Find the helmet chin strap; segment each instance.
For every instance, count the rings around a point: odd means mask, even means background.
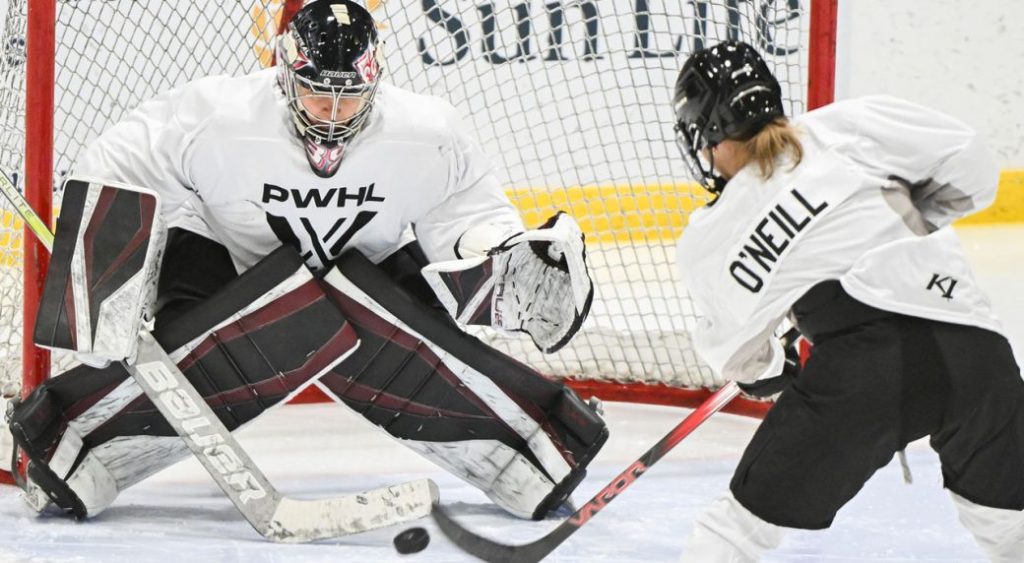
[[[709,164],[709,169],[706,175],[708,184],[707,189],[717,197],[721,194],[729,180],[719,174],[715,174],[714,159],[714,154],[713,150],[709,149],[709,156],[708,160]]]
[[[710,191],[717,193],[720,189],[717,184],[718,177],[715,173],[714,160],[714,152],[713,147],[708,147],[707,152],[709,169],[706,175],[710,184]]]

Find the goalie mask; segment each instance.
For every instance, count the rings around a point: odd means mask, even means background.
[[[278,38],[276,51],[279,83],[287,99],[296,130],[304,143],[309,164],[318,176],[329,177],[336,173],[347,143],[365,126],[371,111],[381,72],[380,48],[375,23],[365,8],[350,0],[318,0],[310,3],[297,12],[285,31]]]
[[[756,50],[745,42],[727,41],[710,48],[696,51],[686,61],[677,79],[673,101],[676,120],[675,130],[677,143],[694,179],[716,195],[724,188],[725,180],[714,174],[714,162],[709,150],[726,139],[747,140],[776,118],[784,116],[780,85]]]

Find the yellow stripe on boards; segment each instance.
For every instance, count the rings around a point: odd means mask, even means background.
[[[960,220],[954,224],[959,225],[971,225],[1005,223],[1020,222],[1024,221],[1024,168],[1014,170],[1004,170],[1000,176],[999,187],[996,199],[990,207],[976,214]]]
[[[528,227],[535,228],[559,210],[569,213],[577,220],[587,237],[588,242],[613,242],[638,244],[676,239],[682,231],[689,214],[708,200],[707,193],[695,184],[657,184],[643,185],[574,186],[556,190],[514,189],[507,192],[511,200],[520,210]]]

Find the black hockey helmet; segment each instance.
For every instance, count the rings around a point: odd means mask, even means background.
[[[375,22],[367,10],[352,0],[316,0],[307,4],[296,13],[285,30],[278,38],[276,52],[279,82],[288,100],[296,130],[305,142],[309,164],[319,176],[329,177],[336,171],[344,151],[344,144],[363,128],[370,114],[382,70],[380,46]]]
[[[676,140],[694,178],[713,193],[719,193],[724,186],[724,180],[713,173],[713,162],[707,163],[702,159],[702,151],[713,147],[727,139],[738,140],[749,139],[776,118],[784,116],[780,85],[762,58],[752,46],[738,41],[726,41],[707,49],[697,50],[687,59],[676,81],[673,103],[676,120]]]

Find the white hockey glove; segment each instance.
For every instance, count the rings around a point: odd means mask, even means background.
[[[577,223],[569,215],[559,212],[539,228],[515,235],[490,250],[488,256],[431,264],[421,270],[423,275],[453,318],[461,324],[488,325],[501,330],[528,333],[540,351],[551,353],[563,347],[580,328],[589,311],[593,296],[593,284],[587,269],[584,236]]]

